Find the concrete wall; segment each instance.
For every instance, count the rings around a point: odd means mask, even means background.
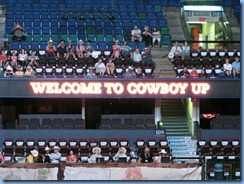
[[[215,23],[204,23],[206,24],[202,24],[202,30],[203,40],[206,41],[215,41]],[[215,43],[208,43],[207,48],[206,47],[206,44],[204,44],[205,46],[203,46],[207,49],[210,49],[215,48]],[[206,40],[206,36],[208,36],[208,40]]]
[[[209,129],[207,130],[203,129],[202,128],[200,137],[205,138],[207,140],[211,139],[212,138],[217,138],[219,140],[222,138],[228,138],[226,139],[237,138],[240,140],[241,140],[241,131],[239,130],[213,130]]]

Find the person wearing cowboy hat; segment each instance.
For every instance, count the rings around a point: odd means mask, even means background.
[[[36,55],[36,51],[34,49],[33,51],[32,49],[31,54],[28,59],[30,61],[29,64],[30,66],[35,67],[39,65],[37,62],[38,59],[39,61],[39,57]]]
[[[92,149],[92,153],[94,153],[90,156],[89,161],[89,163],[96,163],[96,158],[102,157],[101,152],[101,148],[97,147],[95,147]]]
[[[29,64],[27,67],[24,75],[27,76],[34,76],[35,74],[35,72]]]
[[[56,163],[57,165],[60,161],[61,157],[60,151],[59,153],[60,149],[58,146],[54,146],[53,151],[54,149],[54,152],[50,154],[50,157],[51,163]]]
[[[127,150],[123,147],[120,147],[118,150],[118,151],[113,158],[114,161],[115,159],[115,161],[119,159],[120,158],[127,158],[126,151]]]
[[[129,78],[131,78],[136,77],[136,73],[134,72],[134,68],[131,66],[129,66],[124,74],[124,77]]]
[[[38,163],[38,155],[39,155],[38,151],[34,149],[35,150],[29,151],[32,153],[27,157],[26,162],[27,163]]]
[[[12,76],[14,74],[13,71],[12,67],[9,65],[6,67],[6,70],[4,76],[5,77]]]
[[[86,53],[85,48],[83,44],[83,41],[81,40],[79,40],[77,45],[76,48],[76,53],[78,57],[79,58],[83,58],[84,56],[85,51]]]
[[[119,42],[120,41],[116,40],[114,45],[113,46],[113,52],[111,58],[114,59],[121,57],[120,56],[121,48],[119,44]]]
[[[72,43],[73,42],[69,40],[68,43],[67,47],[66,48],[67,55],[66,56],[66,60],[68,60],[70,55],[72,55],[75,60],[77,60],[75,53],[75,48]]]
[[[167,155],[167,151],[164,149],[163,149],[158,153],[160,154],[157,159],[156,162],[157,163],[161,163],[161,159],[162,157],[166,157]]]
[[[94,67],[90,66],[88,69],[88,73],[86,74],[86,78],[96,78],[97,77],[94,71]]]
[[[55,52],[57,51],[55,45],[54,47],[53,42],[54,41],[50,40],[49,39],[48,44],[46,47],[46,56],[49,57],[55,57]]]
[[[19,66],[18,64],[17,71],[13,74],[18,77],[22,77],[24,75],[23,68],[20,64]]]
[[[49,153],[51,149],[47,146],[47,148],[46,146],[44,151],[46,152],[43,154],[42,155],[42,162],[40,163],[51,163],[50,157],[50,153]]]

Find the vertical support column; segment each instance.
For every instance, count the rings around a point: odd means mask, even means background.
[[[195,126],[196,126],[194,122],[197,121],[199,124],[200,122],[200,104],[199,99],[193,102],[192,115],[192,134],[194,137],[195,133]]]
[[[157,125],[157,122],[161,120],[162,116],[161,118],[161,99],[155,99],[155,125]]]
[[[84,119],[84,121],[86,117],[85,116],[85,99],[83,97],[82,101],[82,105],[81,109],[82,119]]]

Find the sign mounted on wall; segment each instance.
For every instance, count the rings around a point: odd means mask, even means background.
[[[240,80],[235,80],[217,79],[213,80],[189,79],[162,79],[158,78],[142,79],[108,79],[104,78],[90,79],[80,79],[76,78],[72,79],[60,79],[38,78],[2,78],[0,81],[0,98],[74,98],[240,98],[241,90]]]

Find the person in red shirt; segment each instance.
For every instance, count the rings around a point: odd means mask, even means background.
[[[3,156],[0,152],[0,163],[4,163],[5,161]]]
[[[197,72],[196,67],[193,67],[191,72],[190,73],[190,78],[199,78],[199,74]]]
[[[6,55],[4,50],[2,48],[0,56],[0,68],[5,66],[8,58],[7,59],[7,55]]]
[[[77,159],[78,159],[76,155],[74,154],[73,150],[70,150],[69,155],[66,159],[66,163],[77,163]]]

